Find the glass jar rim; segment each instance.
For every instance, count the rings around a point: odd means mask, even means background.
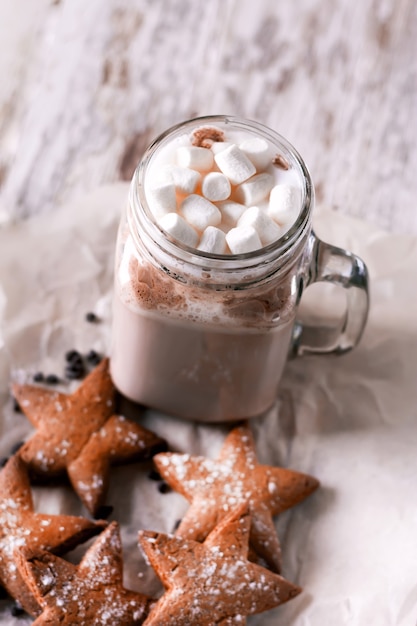
[[[193,118],[172,126],[156,137],[146,150],[134,173],[130,189],[130,203],[133,209],[130,219],[134,222],[129,225],[146,234],[167,253],[181,262],[191,263],[202,268],[218,269],[226,272],[244,268],[248,269],[267,263],[273,258],[284,256],[298,243],[303,233],[308,230],[314,198],[314,190],[310,174],[304,161],[295,148],[279,133],[258,122],[237,116],[221,115],[211,115]],[[215,254],[198,250],[176,240],[160,227],[147,202],[144,183],[148,165],[159,148],[172,139],[202,126],[215,125],[230,125],[231,130],[243,130],[266,139],[278,150],[284,153],[284,157],[297,166],[303,182],[303,201],[301,210],[293,225],[284,235],[268,245],[253,251],[241,254]]]

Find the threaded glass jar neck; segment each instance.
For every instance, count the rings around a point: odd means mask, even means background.
[[[190,120],[172,127],[158,137],[147,149],[133,176],[130,189],[127,216],[130,231],[135,245],[153,264],[178,280],[185,282],[190,281],[217,289],[240,289],[267,281],[278,273],[283,272],[299,257],[305,246],[311,230],[311,214],[314,202],[314,193],[310,175],[302,158],[286,139],[270,129],[256,122],[231,116],[207,116]],[[222,255],[203,252],[185,245],[175,240],[159,226],[148,204],[145,191],[145,182],[152,162],[159,150],[181,135],[190,134],[196,129],[207,125],[219,128],[227,134],[230,131],[240,131],[249,137],[259,137],[265,139],[288,163],[295,170],[301,183],[302,203],[299,215],[289,230],[281,237],[269,245],[254,251],[243,254],[227,254]]]

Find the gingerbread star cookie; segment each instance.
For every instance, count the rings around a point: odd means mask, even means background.
[[[249,510],[247,506],[241,506],[225,517],[207,537],[203,543],[171,535],[149,531],[139,531],[139,544],[166,589],[164,594],[152,609],[145,623],[146,626],[182,626],[191,625],[208,626],[244,623],[241,618],[271,609],[298,595],[302,590],[279,575],[248,560],[248,545],[250,526]]]
[[[281,550],[272,517],[304,500],[320,485],[315,478],[292,470],[258,464],[254,440],[249,426],[245,424],[232,430],[227,437],[217,460],[212,460],[204,457],[173,453],[162,453],[155,456],[154,461],[161,475],[173,488],[184,496],[191,504],[177,530],[178,535],[202,542],[208,534],[227,513],[239,504],[248,502],[252,519],[250,538],[251,547],[274,571],[281,572]]]
[[[32,626],[51,625],[112,626],[136,626],[142,624],[150,607],[154,601],[145,595],[123,588],[123,571],[122,548],[118,523],[113,521],[88,550],[78,566],[53,555],[49,552],[31,553],[22,550],[18,555],[19,569],[43,610],[41,614]]]
[[[32,497],[27,470],[22,460],[16,456],[10,458],[0,473],[0,581],[10,595],[16,599],[29,614],[38,615],[41,609],[24,582],[17,568],[14,553],[17,547],[27,547],[34,550],[45,549],[55,552],[64,552],[71,549],[98,533],[106,526],[106,522],[95,522],[79,517],[63,515],[49,515],[35,512]]]
[[[13,384],[12,391],[22,410],[38,431],[19,449],[19,455],[28,465],[32,474],[43,477],[55,477],[67,472],[73,488],[89,511],[96,516],[104,502],[109,482],[110,465],[149,458],[153,454],[166,448],[165,442],[153,433],[143,428],[135,422],[115,413],[115,389],[110,377],[108,358],[104,360],[92,371],[74,393],[70,395],[32,385]]]

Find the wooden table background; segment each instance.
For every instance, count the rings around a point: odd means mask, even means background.
[[[4,220],[52,210],[61,202],[79,197],[103,183],[129,178],[146,145],[161,131],[175,123],[197,115],[221,113],[234,114],[264,122],[288,138],[305,158],[315,182],[318,204],[367,220],[393,232],[417,232],[417,2],[409,0],[174,0],[0,0],[0,214]]]

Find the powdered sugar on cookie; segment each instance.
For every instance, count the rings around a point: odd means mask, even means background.
[[[139,536],[139,543],[165,587],[166,592],[153,608],[146,622],[146,626],[183,626],[191,624],[202,626],[210,626],[214,624],[244,623],[244,616],[262,612],[285,602],[298,594],[301,590],[280,576],[247,560],[250,519],[247,506],[243,505],[235,510],[216,526],[203,543],[150,531],[140,531]]]
[[[110,464],[120,463],[149,458],[155,452],[167,448],[164,441],[135,422],[115,413],[115,389],[109,373],[108,359],[103,359],[71,396],[32,385],[13,385],[13,393],[27,416],[37,429],[34,435],[19,449],[18,453],[34,474],[47,478],[68,474],[73,487],[86,507],[93,515],[97,515],[104,502],[108,486]]]
[[[298,472],[282,468],[262,465],[257,462],[253,437],[249,427],[245,425],[232,430],[225,441],[218,459],[214,460],[185,454],[167,453],[156,455],[154,461],[163,478],[190,502],[190,507],[183,518],[177,530],[178,535],[200,541],[204,540],[220,520],[236,507],[245,503],[249,505],[251,516],[251,526],[250,541],[252,547],[258,555],[264,559],[273,570],[280,571],[281,565],[281,550],[272,517],[306,499],[318,486],[318,481],[312,477]]]
[[[32,615],[37,615],[40,611],[39,605],[24,582],[16,565],[16,551],[24,548],[32,550],[48,549],[56,552],[71,548],[97,534],[105,526],[105,522],[93,522],[83,518],[65,515],[49,515],[35,512],[34,510],[29,480],[26,468],[18,456],[14,456],[7,463],[0,473],[0,582],[14,598],[19,601],[26,611]]]
[[[78,566],[57,557],[47,552],[32,553],[22,550],[18,555],[19,571],[32,591],[49,622],[63,625],[84,624],[91,626],[129,626],[142,624],[150,607],[153,603],[152,599],[142,594],[131,591],[123,587],[123,572],[122,547],[118,523],[113,522],[100,536],[89,549]]]

